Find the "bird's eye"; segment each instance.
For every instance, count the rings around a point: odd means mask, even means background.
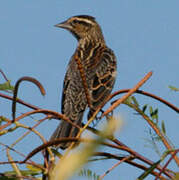
[[[74,25],[75,24],[79,22],[76,20],[73,21]]]
[[[74,26],[79,22],[76,20],[74,20],[71,22],[72,26]]]

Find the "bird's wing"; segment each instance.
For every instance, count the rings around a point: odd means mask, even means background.
[[[72,120],[75,120],[79,113],[85,110],[85,109],[87,105],[84,91],[81,78],[80,73],[78,70],[78,68],[76,62],[72,59],[69,64],[68,67],[67,72],[65,76],[63,87],[62,100],[62,107],[61,109],[62,113]]]
[[[98,64],[93,68],[94,74],[90,81],[90,94],[92,107],[91,111],[93,111],[100,105],[104,102],[111,92],[112,89],[114,84],[117,70],[116,69],[116,58],[112,50],[111,50],[107,48],[101,53],[100,58],[98,61]],[[89,115],[91,113],[90,111]],[[99,59],[99,56],[98,57]]]

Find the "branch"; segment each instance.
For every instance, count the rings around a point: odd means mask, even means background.
[[[132,158],[134,158],[134,156],[130,155],[131,156],[127,156],[123,158],[113,166],[102,175],[100,176],[100,180],[101,180],[110,172],[120,164],[123,162],[124,162]]]
[[[16,106],[16,100],[19,86],[22,81],[28,81],[33,83],[38,87],[40,91],[43,96],[45,95],[45,90],[39,81],[38,82],[35,78],[29,77],[23,76],[25,77],[20,78],[16,83],[14,89],[13,101],[12,106],[12,118],[13,118],[12,122],[16,121],[15,120]]]
[[[1,73],[5,80],[6,81],[8,82],[8,79],[4,72],[3,73],[2,69],[0,69],[0,73]]]
[[[144,95],[150,97],[159,101],[166,105],[178,113],[179,113],[179,108],[167,101],[160,97],[145,91],[141,90],[137,90],[135,93]],[[130,89],[124,89],[117,91],[112,94],[108,97],[108,101],[114,97],[119,94],[125,93],[130,91]]]
[[[161,139],[163,143],[168,150],[172,150],[172,148],[170,144],[164,136],[162,132],[160,130],[150,118],[145,114],[144,114],[142,110],[141,110],[135,105],[131,103],[124,103],[127,105],[137,111],[147,122],[156,133]],[[179,166],[179,158],[176,156],[174,156],[175,161],[178,166]],[[173,154],[173,152],[170,153]]]

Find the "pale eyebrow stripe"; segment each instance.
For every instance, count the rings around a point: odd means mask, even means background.
[[[90,20],[83,18],[74,17],[76,18],[73,18],[79,21],[85,22],[92,25],[94,24],[94,22]]]

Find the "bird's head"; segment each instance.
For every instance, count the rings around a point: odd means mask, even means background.
[[[66,29],[70,31],[77,39],[78,40],[83,39],[87,37],[94,38],[103,38],[103,37],[100,26],[99,26],[94,17],[86,15],[80,15],[78,16],[74,16],[70,18],[63,22],[56,25],[54,26]]]

